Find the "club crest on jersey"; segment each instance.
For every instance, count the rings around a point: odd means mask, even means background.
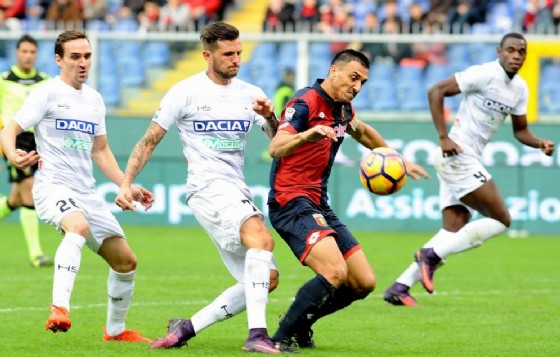
[[[89,122],[72,119],[56,119],[55,125],[57,130],[77,131],[91,135],[94,135],[95,127],[96,124]]]
[[[314,214],[312,215],[318,225],[322,227],[326,227],[327,225],[326,219],[325,219],[323,215],[319,214]]]
[[[210,120],[206,121],[193,121],[194,131],[197,132],[247,132],[250,127],[250,122],[246,120]]]
[[[499,102],[486,98],[485,97],[483,104],[484,107],[498,112],[506,114],[510,114],[512,112],[513,108]]]
[[[285,109],[284,117],[286,121],[291,121],[296,111],[293,107],[292,107]]]

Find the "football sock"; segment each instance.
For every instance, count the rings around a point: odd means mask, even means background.
[[[59,246],[55,254],[53,286],[53,305],[60,307],[64,307],[70,311],[70,301],[75,279],[80,267],[81,259],[81,250],[86,241],[85,238],[76,233],[66,233]]]
[[[434,251],[439,257],[443,259],[452,254],[456,254],[479,246],[486,240],[495,236],[507,230],[508,227],[496,220],[491,218],[482,218],[471,222],[466,225],[456,233],[453,234],[454,239],[450,240],[446,240],[433,247]]]
[[[39,237],[39,223],[37,215],[35,209],[30,207],[20,207],[20,221],[26,241],[28,247],[29,257],[31,261],[38,256],[43,255],[43,251],[40,244]]]
[[[281,320],[278,329],[271,340],[277,341],[290,338],[298,328],[299,326],[308,324],[308,320],[311,320],[322,306],[335,292],[335,287],[331,284],[321,275],[317,275],[302,286],[298,291],[293,302],[285,315]]]
[[[14,208],[11,207],[8,203],[8,196],[3,196],[1,197],[0,198],[0,220],[2,220],[13,212]]]
[[[249,329],[258,328],[266,328],[266,307],[268,296],[270,281],[270,272],[269,267],[272,260],[272,252],[259,249],[248,249],[245,260],[245,269],[244,273],[245,291],[248,325]]]
[[[129,310],[133,293],[134,283],[135,271],[124,273],[120,273],[110,269],[107,282],[108,296],[108,304],[106,330],[108,335],[115,336],[121,333],[125,330],[125,319]]]
[[[348,306],[355,301],[360,299],[364,299],[368,294],[363,295],[365,296],[357,296],[353,291],[353,290],[345,285],[343,285],[337,289],[331,297],[327,300],[325,304],[320,307],[317,312],[313,317],[308,320],[306,327],[310,328],[317,320],[321,318],[331,314]]]
[[[200,310],[192,316],[191,320],[195,333],[197,333],[216,322],[230,318],[244,310],[246,305],[245,294],[245,284],[241,283],[237,283],[237,284],[227,289],[223,292],[211,303]]]
[[[411,287],[418,282],[419,278],[419,269],[417,263],[413,262],[397,279],[396,282],[403,284],[409,287]],[[440,244],[445,241],[454,239],[454,234],[444,229],[440,229],[428,242],[424,244],[424,248],[432,247],[436,245]]]

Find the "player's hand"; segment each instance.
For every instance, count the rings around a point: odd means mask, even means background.
[[[406,160],[405,159],[405,163],[407,171],[408,176],[409,176],[415,180],[417,180],[421,177],[428,179],[431,177],[422,167],[410,161]]]
[[[142,206],[144,206],[146,211],[151,207],[154,200],[154,194],[148,190],[142,187],[134,185],[131,186],[132,195],[133,199],[138,202],[142,204]]]
[[[554,152],[555,146],[554,142],[550,141],[551,140],[543,139],[545,140],[541,140],[539,144],[540,148],[541,151],[548,156],[552,156],[552,155]]]
[[[317,142],[324,139],[330,139],[336,142],[338,140],[335,133],[333,128],[329,126],[322,125],[318,125],[309,129],[302,133],[303,139],[307,142]]]
[[[135,207],[133,203],[133,195],[132,188],[130,184],[125,184],[123,183],[120,187],[119,193],[115,199],[115,201],[116,205],[120,207],[123,211],[128,210],[130,210],[134,212],[136,211]]]
[[[274,112],[274,106],[271,100],[265,97],[260,97],[255,99],[253,103],[253,110],[258,114],[264,117],[271,117]]]
[[[448,137],[445,138],[440,140],[440,146],[442,151],[443,157],[449,157],[454,156],[462,152],[463,151],[461,147],[451,139]]]
[[[21,170],[24,170],[34,165],[39,161],[40,157],[37,152],[33,150],[29,152],[20,149],[16,149],[16,155],[12,156],[9,160],[10,164]]]

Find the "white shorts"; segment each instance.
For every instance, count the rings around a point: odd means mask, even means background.
[[[475,211],[460,201],[461,198],[479,188],[486,182],[492,179],[491,175],[477,158],[471,156],[463,153],[449,157],[443,157],[441,147],[435,156],[435,167],[440,183],[440,209],[456,205],[466,206],[472,214]]]
[[[218,249],[224,263],[230,272],[238,282],[243,282],[245,261],[245,256],[248,249],[241,244],[240,229],[243,223],[251,217],[256,216],[264,222],[264,214],[254,205],[252,196],[247,187],[241,187],[231,182],[223,180],[216,180],[189,197],[187,203],[199,223],[207,232]],[[269,269],[277,270],[274,259]]]
[[[39,218],[45,222],[54,225],[63,235],[64,233],[60,226],[62,220],[69,212],[82,212],[91,227],[87,238],[86,236],[86,244],[93,252],[97,252],[102,243],[105,238],[114,237],[124,237],[124,233],[120,225],[105,203],[97,193],[80,193],[59,185],[40,183],[35,183],[33,187],[33,194],[36,210]]]

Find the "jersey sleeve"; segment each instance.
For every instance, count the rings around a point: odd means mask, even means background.
[[[300,99],[294,99],[287,104],[282,114],[281,121],[280,120],[279,130],[285,130],[289,131],[294,134],[300,132],[302,132],[308,129],[309,117],[309,109],[308,105],[304,100]]]
[[[45,116],[47,109],[47,105],[48,91],[36,88],[30,92],[30,93],[19,110],[16,113],[12,119],[25,131],[38,124]]]
[[[160,103],[160,106],[154,115],[152,121],[156,122],[164,129],[168,131],[177,120],[183,116],[183,112],[187,106],[188,98],[180,91],[178,85],[170,89],[163,98]]]
[[[455,73],[455,77],[457,81],[458,85],[462,93],[477,91],[484,87],[489,81],[491,77],[486,69],[485,71],[482,65],[474,65],[461,72]]]
[[[106,123],[106,108],[102,99],[100,101],[101,111],[100,116],[101,114],[101,118],[98,125],[96,127],[94,136],[98,136],[105,135],[107,134]]]
[[[524,81],[522,86],[518,104],[513,108],[512,114],[515,115],[523,115],[527,113],[527,107],[528,103],[529,91],[526,83]]]

